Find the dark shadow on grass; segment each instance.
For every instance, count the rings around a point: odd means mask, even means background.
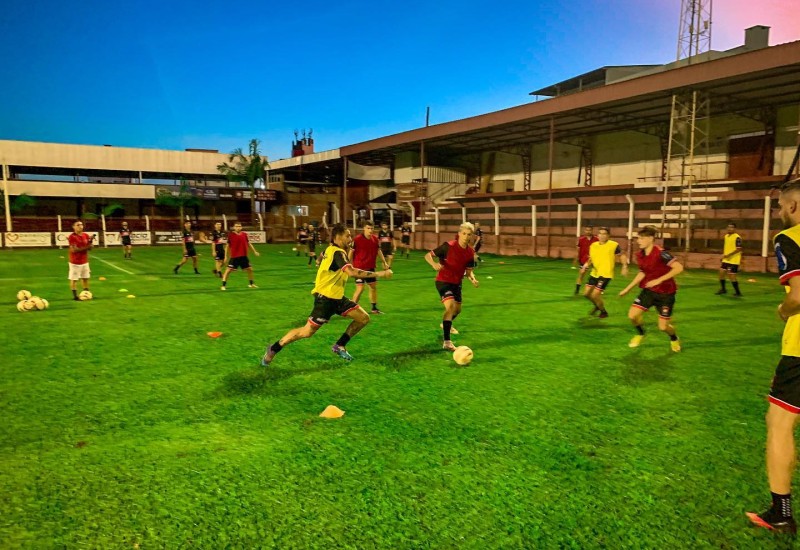
[[[622,382],[629,385],[636,386],[643,384],[666,382],[672,380],[671,371],[670,360],[672,356],[672,352],[657,358],[642,358],[641,351],[637,349],[627,356],[620,360],[624,366],[621,373]]]
[[[273,395],[292,395],[298,393],[302,390],[295,388],[287,388],[275,383],[290,378],[294,376],[341,369],[346,367],[348,363],[340,362],[328,362],[314,367],[294,369],[272,366],[265,368],[237,371],[230,373],[223,378],[222,385],[212,394],[217,397],[234,397],[250,395],[268,396]]]
[[[417,361],[421,359],[433,358],[446,352],[441,349],[441,344],[437,342],[429,347],[421,348],[417,348],[397,353],[388,354],[385,360],[387,364],[386,370],[394,371],[398,372],[408,370]]]

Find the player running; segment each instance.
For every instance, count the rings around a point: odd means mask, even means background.
[[[589,259],[589,248],[593,243],[598,241],[597,237],[593,235],[593,229],[590,225],[584,228],[583,236],[579,237],[576,245],[577,253],[573,265],[577,266],[578,265],[583,266]],[[576,282],[575,296],[579,294],[580,290],[586,270],[580,269]]]
[[[475,251],[475,255],[476,261],[480,262],[484,261],[480,257],[478,253],[483,243],[483,233],[479,221],[476,221],[474,225],[474,242],[473,246]]]
[[[128,226],[127,221],[123,221],[122,226],[119,232],[120,241],[123,247],[124,253],[124,259],[132,259],[132,249],[131,232]]]
[[[400,230],[401,232],[401,257],[404,253],[407,260],[409,257],[409,253],[411,246],[411,239],[412,229],[408,222],[404,222]]]
[[[353,267],[347,260],[347,250],[352,240],[349,229],[341,224],[335,224],[331,229],[332,241],[323,254],[317,274],[314,288],[311,292],[314,296],[314,306],[305,326],[293,329],[266,349],[261,364],[266,367],[272,362],[276,354],[289,344],[300,339],[312,337],[320,327],[327,323],[333,315],[337,314],[353,320],[342,335],[332,347],[331,351],[346,361],[352,361],[353,358],[346,349],[349,340],[368,324],[370,318],[366,311],[357,304],[344,296],[346,280],[351,276],[364,279],[380,277],[390,279],[393,271],[387,270],[377,272],[363,270]]]
[[[229,274],[239,268],[247,271],[249,282],[248,288],[258,288],[254,283],[253,270],[249,262],[248,254],[248,246],[256,256],[260,256],[260,254],[249,240],[247,233],[242,230],[242,225],[239,221],[234,224],[234,231],[228,235],[228,241],[225,247],[225,256],[230,258],[227,268],[222,277],[222,285],[220,290],[225,291]]]
[[[736,226],[733,222],[727,224],[727,232],[724,238],[724,245],[719,274],[720,289],[715,293],[718,295],[726,294],[726,273],[734,289],[734,296],[741,297],[737,276],[742,256],[742,240],[740,236],[736,231]]]
[[[379,238],[373,233],[374,225],[368,221],[363,224],[363,233],[354,238],[348,256],[349,260],[355,268],[367,271],[375,271],[379,255],[384,269],[389,269],[388,263],[380,247]],[[378,307],[377,300],[377,282],[375,278],[366,278],[359,277],[355,278],[356,288],[352,301],[358,303],[365,284],[369,289],[369,296],[372,308],[371,314],[382,314]]]
[[[301,224],[297,232],[296,241],[297,239],[297,245],[296,249],[297,253],[296,256],[300,256],[302,250],[306,248],[308,239],[308,233],[307,228],[305,224]]]
[[[460,224],[458,235],[456,239],[443,243],[438,247],[425,255],[425,259],[437,273],[435,285],[445,310],[441,327],[443,331],[443,349],[453,351],[456,347],[451,340],[452,321],[460,314],[462,306],[462,282],[465,274],[474,287],[478,288],[479,282],[473,272],[475,265],[475,251],[469,244],[473,236],[474,226],[469,222]]]
[[[184,227],[182,232],[183,250],[183,256],[181,261],[177,264],[173,270],[176,275],[181,267],[187,262],[189,258],[192,258],[193,265],[195,274],[199,274],[197,252],[195,248],[195,242],[193,233],[191,229],[191,222],[187,220],[184,223]]]
[[[309,223],[307,226],[307,238],[306,242],[307,246],[308,260],[307,266],[311,267],[312,261],[316,262],[316,254],[315,250],[320,237],[313,224]]]
[[[589,251],[589,260],[583,264],[581,270],[586,271],[590,265],[593,269],[587,284],[584,296],[594,304],[594,309],[590,312],[590,316],[600,311],[599,318],[605,318],[609,316],[605,308],[602,295],[614,277],[615,261],[617,256],[623,265],[621,273],[625,277],[628,272],[628,257],[622,250],[617,242],[609,239],[609,228],[601,227],[598,231],[598,241],[591,244]]]
[[[637,284],[642,290],[629,309],[628,316],[637,332],[629,343],[629,347],[634,348],[639,347],[645,336],[643,325],[643,314],[653,306],[657,309],[659,316],[658,328],[669,336],[672,352],[681,352],[680,342],[674,328],[670,323],[674,307],[677,285],[674,278],[683,271],[683,266],[670,253],[653,244],[658,230],[651,225],[638,230],[637,242],[640,249],[636,254],[636,260],[640,270],[628,286],[621,291],[618,296],[624,296]]]

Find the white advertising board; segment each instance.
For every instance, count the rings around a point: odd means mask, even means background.
[[[150,245],[150,232],[144,232],[131,232],[131,241],[132,245]],[[109,246],[117,246],[121,245],[121,239],[118,232],[104,232],[104,243]]]
[[[69,236],[74,232],[57,232],[53,234],[55,238],[55,245],[59,247],[69,247]],[[92,244],[95,246],[99,246],[99,234],[96,232],[92,233],[90,232],[86,232],[92,234]]]
[[[246,231],[250,242],[256,244],[266,244],[266,231]]]
[[[10,248],[13,247],[49,247],[52,243],[52,234],[48,232],[5,232],[5,246]]]

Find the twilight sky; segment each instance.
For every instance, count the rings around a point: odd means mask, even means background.
[[[313,128],[317,152],[424,126],[426,105],[431,107],[431,125],[530,102],[530,91],[605,65],[660,64],[676,59],[680,0],[507,0],[501,3],[475,0],[453,0],[396,2],[343,0],[339,2],[269,2],[252,0],[231,4],[208,0],[113,2],[96,0],[26,1],[7,2],[0,23],[0,57],[4,71],[0,80],[0,139],[6,139],[173,149],[206,148],[227,152],[257,137],[270,159],[288,158],[294,129]],[[770,46],[800,39],[800,0],[714,0],[711,48],[722,51],[742,44],[746,26],[771,25]]]

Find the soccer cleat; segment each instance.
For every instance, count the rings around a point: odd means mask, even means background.
[[[178,274],[178,269],[177,267],[173,269],[174,274]]]
[[[679,352],[681,351],[681,347],[680,342],[679,340],[671,340],[670,342],[671,350],[674,352]]]
[[[456,347],[451,340],[447,340],[443,342],[443,344],[442,349],[450,351],[455,351]]]
[[[227,290],[226,286],[221,286],[220,289],[221,291],[225,291]]]
[[[250,284],[249,283],[248,288],[258,288],[258,286],[254,284]]]
[[[384,313],[381,310],[377,309],[373,309],[369,312],[372,314],[380,315]]]
[[[727,291],[725,290],[720,289],[714,294],[719,295],[727,294]]]
[[[795,520],[791,517],[787,518],[781,517],[770,509],[760,514],[749,512],[745,514],[754,525],[768,529],[777,533],[788,533],[794,535],[797,533],[797,526]]]
[[[459,332],[456,328],[451,326],[450,333],[454,335],[458,335],[459,333]],[[443,329],[443,324],[440,324],[440,328]]]
[[[353,358],[347,351],[344,346],[341,346],[337,344],[334,344],[331,349],[332,352],[340,357],[344,360],[349,362],[353,360]]]
[[[268,367],[274,358],[276,354],[270,346],[266,350],[262,358],[261,363],[262,367]]]
[[[732,296],[737,297],[741,297],[744,296],[740,293],[736,293]]]
[[[637,334],[630,340],[629,344],[628,344],[630,348],[636,348],[640,346],[644,338],[644,335],[641,335]]]
[[[607,311],[601,311],[598,317],[598,318],[602,319],[610,317]]]

